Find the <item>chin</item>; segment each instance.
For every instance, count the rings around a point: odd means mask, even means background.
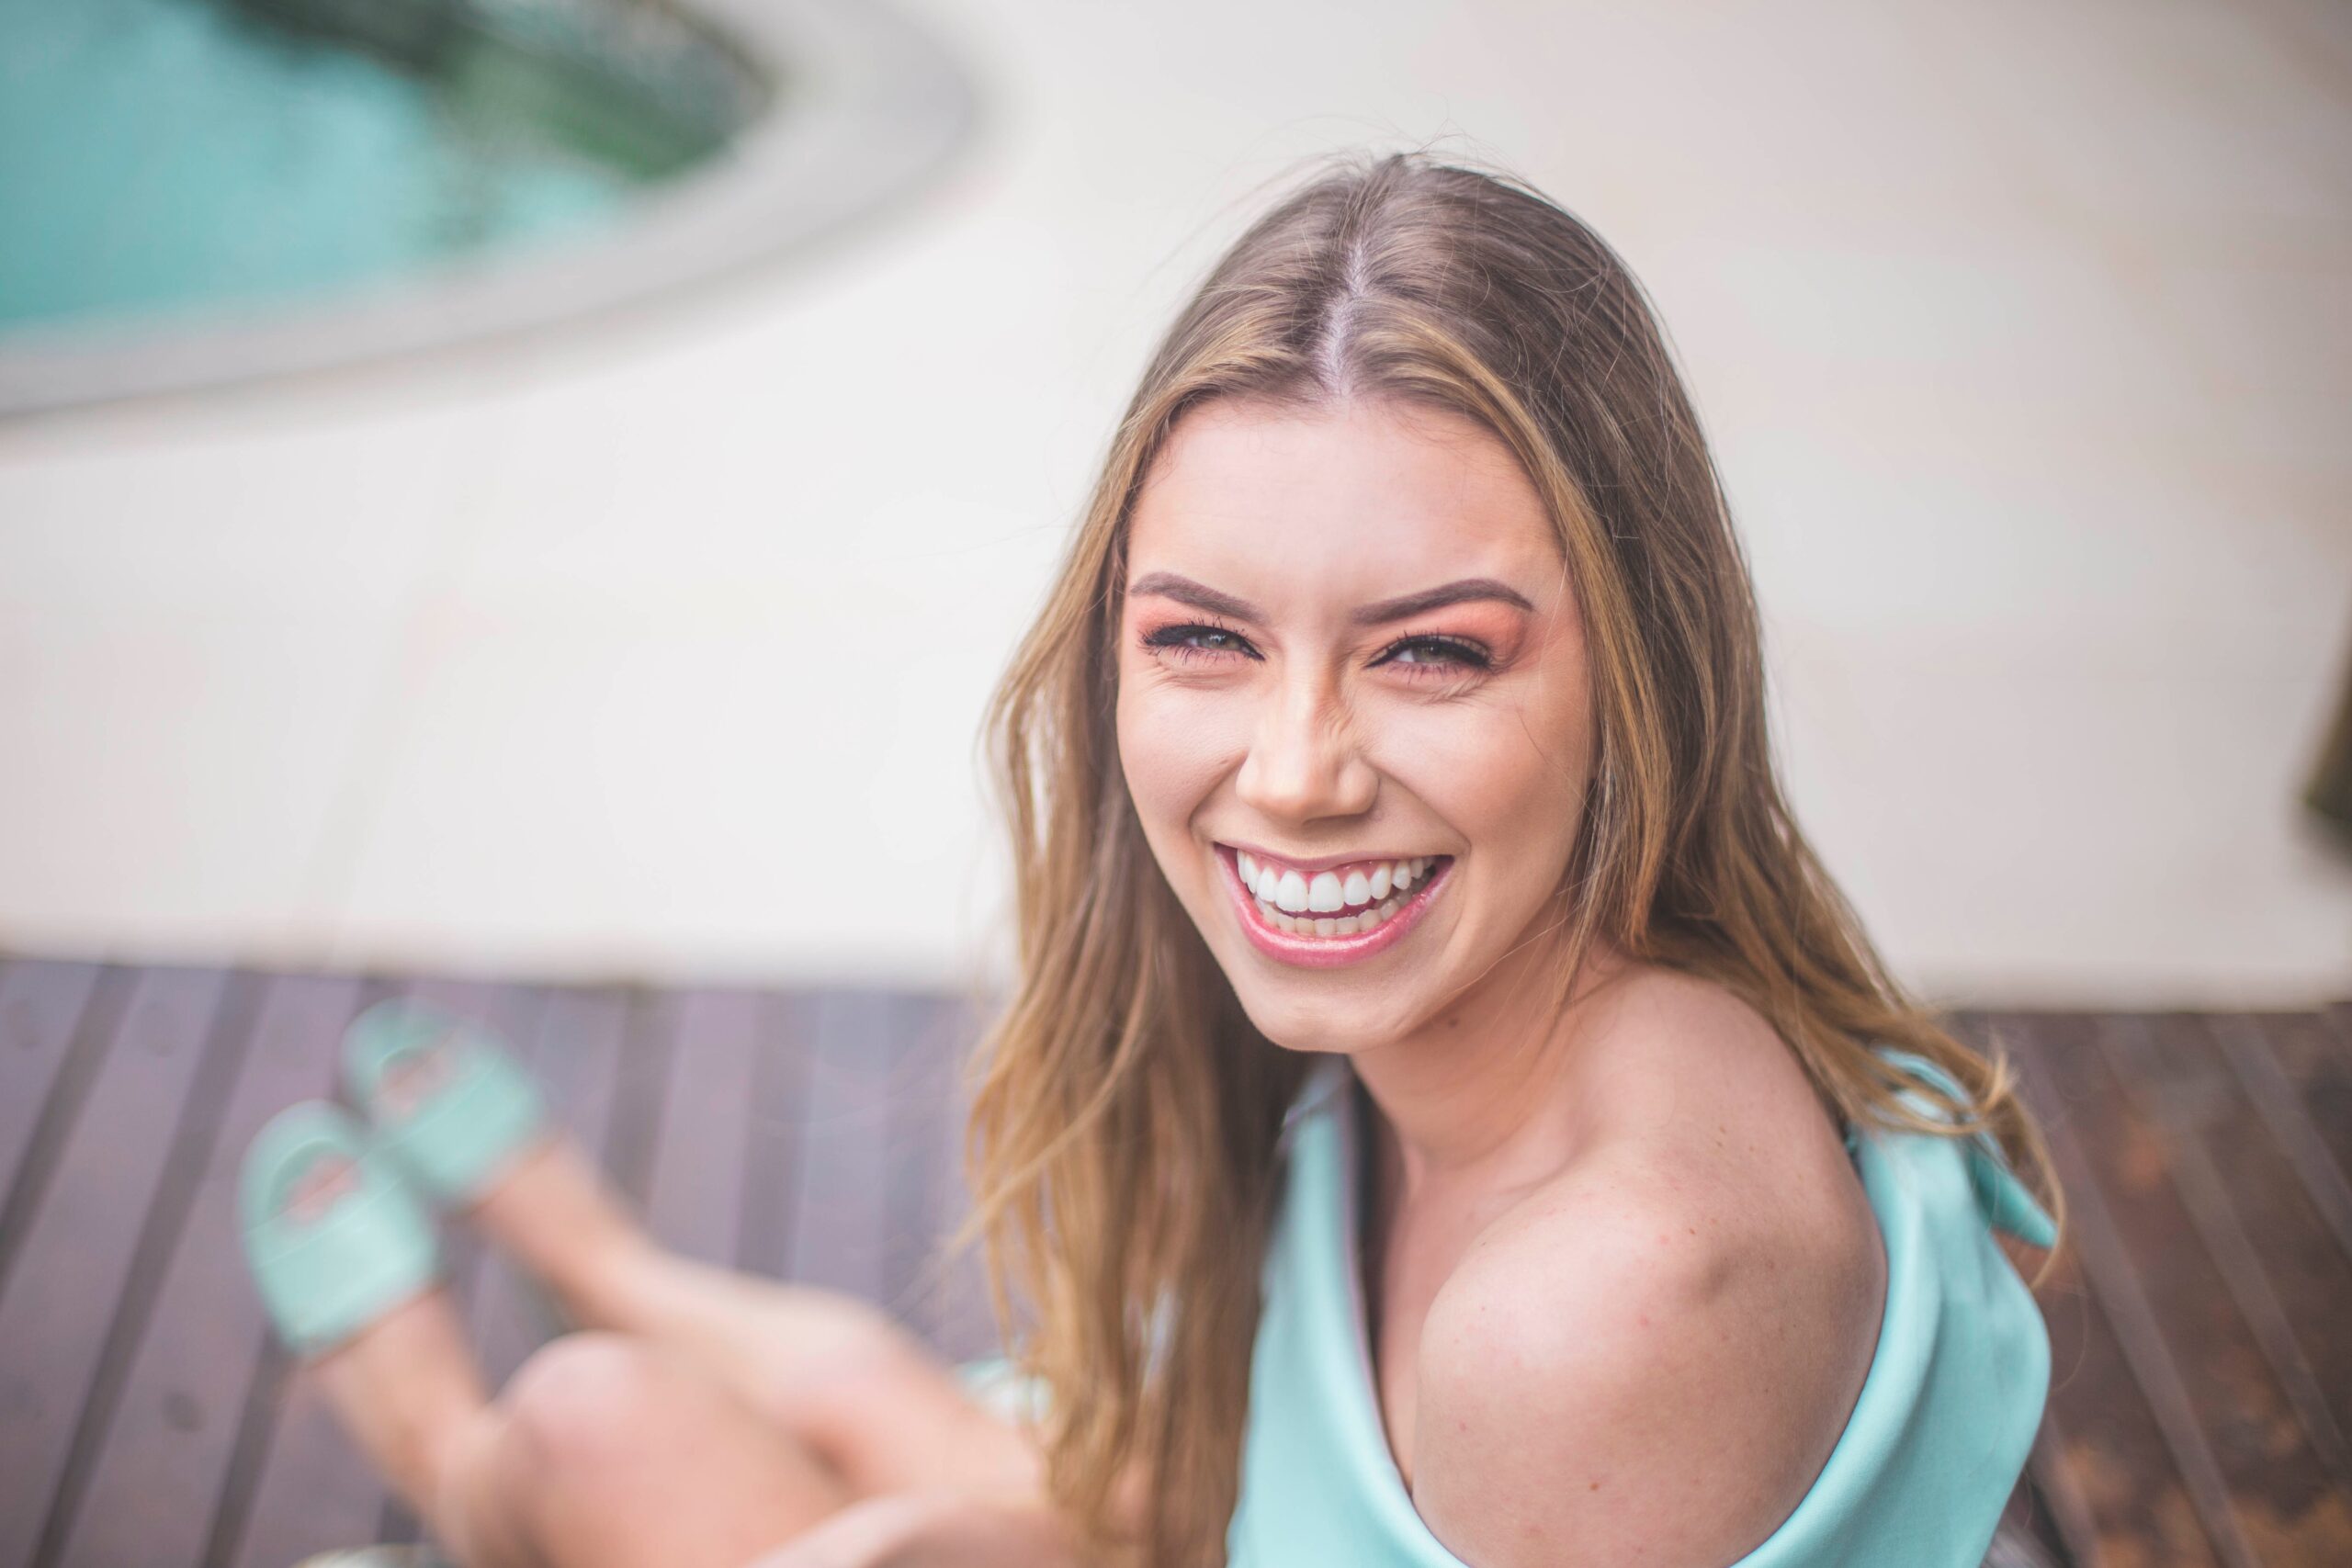
[[[1266,987],[1237,987],[1237,993],[1251,1022],[1268,1040],[1285,1050],[1305,1054],[1350,1054],[1379,1043],[1395,1033],[1396,1010],[1373,998],[1361,1010],[1335,1006],[1328,999],[1306,997],[1289,998],[1262,994]]]

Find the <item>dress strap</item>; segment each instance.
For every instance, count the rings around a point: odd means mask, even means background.
[[[1295,1127],[1352,1080],[1352,1064],[1345,1053],[1326,1053],[1309,1067],[1291,1105],[1285,1110],[1279,1143],[1291,1142]]]
[[[2014,1173],[1998,1145],[1987,1133],[1978,1132],[1967,1142],[1968,1171],[1972,1187],[1989,1224],[2031,1246],[2047,1250],[2057,1240],[2056,1224]],[[1877,1055],[1913,1076],[1933,1085],[1957,1102],[1969,1103],[1969,1096],[1945,1070],[1922,1055],[1882,1044],[1873,1048]],[[1916,1092],[1905,1089],[1900,1096],[1917,1111],[1947,1123],[1953,1120],[1940,1106]],[[1856,1131],[1848,1129],[1849,1149],[1855,1147]]]

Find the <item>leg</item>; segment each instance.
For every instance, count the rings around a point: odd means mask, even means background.
[[[498,1402],[465,1427],[451,1446],[423,1513],[437,1537],[472,1568],[741,1568],[841,1515],[850,1499],[828,1470],[697,1366],[634,1337],[594,1333],[564,1336],[533,1355]]]
[[[698,1363],[750,1406],[829,1462],[854,1498],[934,1489],[1040,1495],[1041,1461],[1028,1438],[970,1398],[944,1362],[878,1308],[840,1292],[743,1275],[665,1252],[636,1223],[573,1140],[558,1133],[523,1157],[467,1216],[549,1284],[576,1324],[644,1337]]]
[[[624,1564],[733,1564],[801,1536],[851,1501],[831,1471],[772,1423],[754,1414],[702,1370],[634,1339],[573,1337],[534,1356],[497,1405],[489,1404],[448,1291],[435,1283],[379,1314],[361,1330],[304,1363],[364,1453],[435,1535],[480,1568],[620,1568]],[[317,1218],[353,1185],[356,1172],[346,1158],[319,1158],[287,1190],[288,1213]],[[654,1498],[686,1511],[674,1517],[650,1505]]]

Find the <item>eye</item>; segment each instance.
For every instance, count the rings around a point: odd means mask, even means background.
[[[1181,624],[1162,627],[1146,634],[1139,641],[1146,649],[1165,649],[1182,661],[1215,660],[1222,654],[1250,648],[1249,642],[1237,632],[1220,626],[1202,624]],[[1193,638],[1222,639],[1222,646],[1203,647],[1193,643]]]
[[[1492,667],[1492,659],[1481,646],[1469,640],[1426,633],[1391,644],[1374,663],[1395,663],[1417,679],[1451,674],[1485,672]],[[1262,658],[1237,630],[1213,624],[1187,623],[1165,626],[1145,634],[1138,641],[1147,650],[1164,650],[1183,662],[1215,661],[1234,652],[1251,659]]]
[[[1467,640],[1435,635],[1424,635],[1403,639],[1385,650],[1381,661],[1396,663],[1418,676],[1423,671],[1433,674],[1485,671],[1491,667],[1492,660],[1483,648]],[[1405,656],[1420,649],[1422,656],[1408,660]],[[1439,656],[1433,660],[1429,655]]]

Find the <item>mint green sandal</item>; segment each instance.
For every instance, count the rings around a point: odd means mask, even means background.
[[[397,998],[373,1005],[356,1019],[344,1036],[342,1062],[345,1086],[353,1100],[374,1124],[381,1145],[445,1209],[465,1209],[490,1190],[514,1157],[535,1144],[548,1122],[543,1098],[531,1077],[489,1028],[424,1004]],[[426,1073],[428,1084],[421,1097],[405,1103],[387,1091],[389,1077],[406,1069]]]
[[[297,1355],[308,1357],[333,1348],[431,1285],[437,1278],[437,1249],[431,1220],[401,1171],[372,1148],[366,1127],[334,1103],[311,1100],[289,1106],[263,1125],[247,1147],[241,1170],[240,1206],[245,1256],[267,1312],[280,1337]],[[354,1166],[355,1189],[339,1194],[317,1214],[299,1215],[288,1208],[297,1184],[318,1158],[345,1158]]]

